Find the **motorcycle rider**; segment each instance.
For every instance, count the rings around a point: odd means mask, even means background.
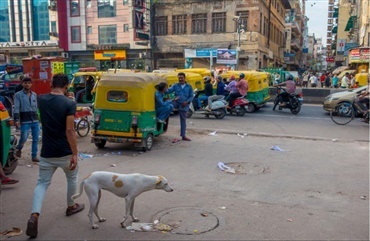
[[[236,84],[237,92],[233,92],[228,95],[226,99],[227,102],[228,100],[228,104],[227,108],[230,109],[231,109],[233,100],[237,99],[239,97],[246,96],[248,89],[248,82],[244,79],[245,77],[244,73],[241,73],[239,76],[239,80]]]
[[[199,109],[201,109],[202,105],[201,106],[202,101],[208,100],[209,97],[213,95],[213,87],[211,83],[211,79],[210,76],[205,76],[204,79],[205,86],[203,91],[199,91],[198,93],[202,93],[205,94],[197,98],[198,108]]]
[[[224,93],[225,85],[222,80],[222,78],[221,76],[217,76],[216,81],[217,79],[217,84],[216,95],[209,96],[208,99],[208,106],[206,107],[206,111],[211,111],[212,109],[212,102],[219,99],[224,97]]]
[[[284,107],[289,100],[289,97],[290,95],[295,93],[296,89],[296,84],[294,81],[292,76],[290,75],[289,75],[286,81],[279,84],[273,86],[286,86],[286,91],[284,91],[277,96],[276,98],[278,98],[278,102],[277,100],[274,105],[273,110],[274,111],[278,103],[281,107]]]

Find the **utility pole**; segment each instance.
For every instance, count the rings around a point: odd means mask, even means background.
[[[155,29],[154,23],[155,25],[155,7],[154,0],[150,0],[150,37],[150,47],[151,71],[152,71],[156,68],[155,63],[154,52],[155,44],[156,46],[154,27]]]
[[[243,20],[241,18],[241,14],[238,15],[240,16],[234,16],[233,20],[236,21],[237,26],[237,30],[238,38],[236,52],[236,62],[237,60],[236,66],[236,70],[240,69],[239,68],[239,53],[241,49],[240,46],[240,41],[241,33],[243,30],[244,25],[243,24]]]

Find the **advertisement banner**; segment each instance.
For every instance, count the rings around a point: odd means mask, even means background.
[[[344,55],[345,47],[346,43],[346,39],[338,39],[336,48],[337,54],[338,55]]]
[[[114,57],[117,58],[122,58],[126,59],[126,50],[97,50],[95,51],[94,52],[94,59],[97,60],[112,60],[110,59]]]
[[[237,54],[236,50],[224,49],[218,49],[217,52],[217,59],[216,63],[219,64],[237,64],[236,54]]]
[[[217,49],[184,49],[184,52],[185,58],[210,58],[212,53],[212,57],[217,57]]]

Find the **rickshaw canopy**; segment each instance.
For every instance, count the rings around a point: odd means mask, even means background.
[[[149,111],[155,111],[155,94],[156,90],[155,86],[162,82],[167,82],[165,78],[153,74],[137,73],[129,73],[122,72],[122,73],[109,74],[103,74],[95,89],[96,93],[96,96],[94,104],[94,108],[99,109],[107,109],[138,112]]]

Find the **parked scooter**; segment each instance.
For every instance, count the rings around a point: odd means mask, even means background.
[[[15,150],[18,140],[14,135],[11,135],[11,126],[14,125],[14,119],[10,118],[9,113],[3,103],[0,100],[0,161],[3,167],[3,170],[6,175],[13,173],[18,164],[18,159],[14,154]]]
[[[238,97],[238,98],[232,101],[230,109],[228,109],[228,113],[231,114],[235,114],[239,116],[244,116],[246,113],[246,107],[248,106],[249,102],[243,95],[242,97]]]
[[[286,109],[290,109],[291,113],[295,115],[299,113],[301,109],[301,106],[303,102],[303,97],[302,93],[294,94],[290,94],[287,101],[285,101],[285,105],[280,105],[279,100],[281,98],[278,98],[279,96],[282,92],[286,92],[286,89],[280,86],[276,86],[277,90],[277,95],[274,101],[274,105],[275,107],[278,106],[279,108],[279,110]]]
[[[218,119],[223,119],[226,115],[227,111],[226,109],[227,103],[223,96],[218,99],[213,101],[212,104],[212,109],[209,111],[205,109],[206,105],[202,105],[197,111],[194,106],[198,107],[196,101],[197,103],[197,90],[195,90],[194,93],[195,98],[193,100],[189,107],[189,109],[187,113],[187,118],[189,118],[194,114],[192,113],[204,114],[207,118],[211,115],[215,116]]]

